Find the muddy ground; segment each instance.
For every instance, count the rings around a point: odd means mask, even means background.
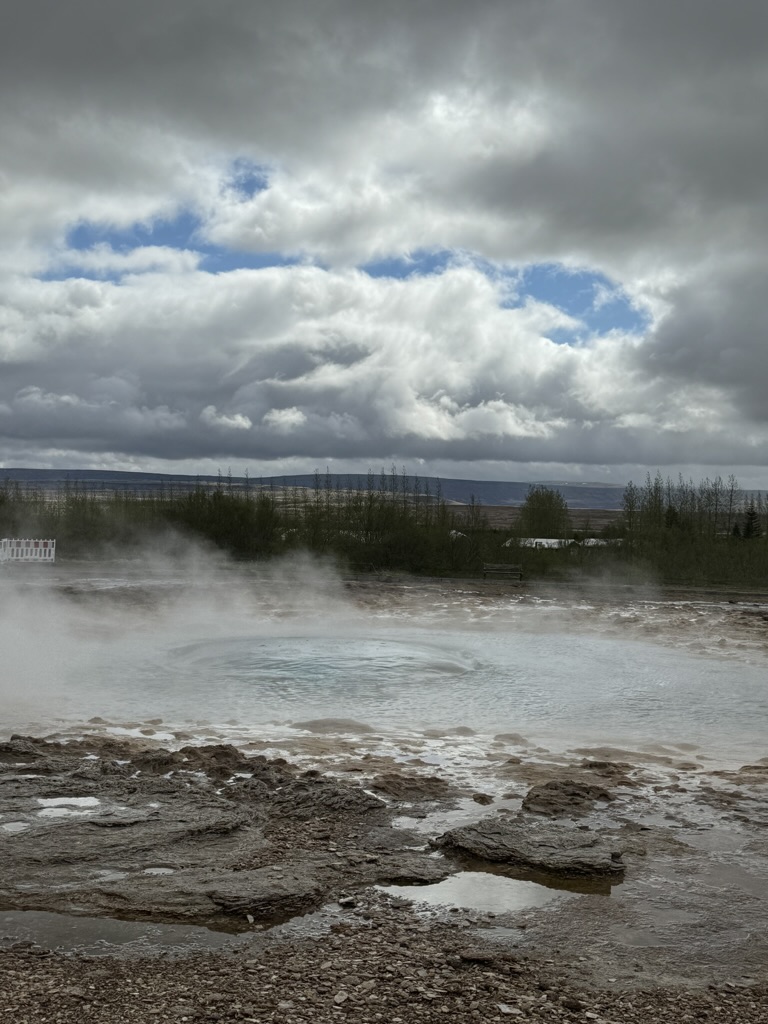
[[[66,743],[19,736],[0,746],[0,920],[0,986],[7,1020],[103,1022],[160,1021],[401,1022],[444,1020],[736,1021],[765,1023],[768,1015],[768,761],[720,773],[669,755],[634,763],[611,751],[592,751],[568,763],[513,755],[501,736],[488,751],[488,786],[475,793],[419,764],[404,766],[380,757],[351,755],[330,773],[229,745],[165,747],[151,740],[121,740],[103,731]],[[72,952],[51,951],[53,921],[142,922],[153,940]],[[499,900],[490,907],[420,905],[442,879],[475,879],[499,879]],[[548,900],[535,906],[510,901],[503,885],[536,882]],[[187,927],[183,945],[162,927]]]

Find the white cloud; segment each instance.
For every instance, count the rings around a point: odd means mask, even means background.
[[[280,433],[289,433],[299,428],[305,424],[307,420],[307,415],[295,406],[282,409],[271,409],[263,416],[262,421],[264,425]]]
[[[149,272],[182,273],[197,269],[200,261],[200,254],[187,250],[181,250],[166,246],[144,246],[125,251],[116,251],[105,243],[100,243],[87,250],[76,250],[70,249],[62,251],[55,256],[51,264],[51,269],[65,268],[72,271],[79,271],[102,276]]]
[[[0,381],[0,398],[13,412],[5,436],[47,449],[65,437],[83,451],[102,449],[162,459],[172,453],[177,459],[286,458],[325,459],[329,454],[374,465],[381,459],[544,459],[610,462],[627,456],[653,464],[663,454],[682,462],[689,451],[713,451],[724,459],[738,458],[744,441],[733,432],[741,412],[720,387],[649,376],[638,362],[637,338],[617,334],[577,348],[554,344],[541,330],[561,319],[538,304],[504,308],[505,288],[472,266],[458,266],[439,275],[396,280],[310,267],[287,267],[219,276],[205,273],[134,275],[119,284],[78,280],[7,284],[3,305],[28,323],[25,334],[0,351],[6,369]],[[755,444],[767,433],[764,423],[755,427]]]
[[[238,413],[231,415],[220,414],[213,405],[208,405],[202,411],[200,415],[201,421],[208,426],[228,430],[251,430],[252,423],[248,416]]]
[[[760,463],[767,434],[768,347],[763,341],[764,242],[768,220],[765,48],[768,15],[762,2],[619,5],[608,0],[391,3],[371,6],[350,0],[231,2],[223,12],[197,0],[136,1],[131,7],[78,0],[60,6],[29,0],[10,17],[0,40],[0,228],[0,373],[1,443],[9,453],[76,452],[80,459],[228,460],[251,452],[260,459],[430,460],[432,464],[631,465]],[[652,317],[643,337],[619,330],[596,337],[573,316],[520,294],[520,308],[506,308],[520,282],[513,270],[536,261],[600,271],[616,286],[596,290],[592,310],[609,310],[625,294]],[[353,268],[363,262],[423,250],[457,253],[445,273],[400,282],[369,278]],[[205,274],[201,254],[209,247],[302,257],[304,266]],[[77,250],[71,230],[84,222],[130,233],[139,223],[148,244],[99,243]],[[184,214],[200,223],[193,239],[151,242],[151,224]],[[232,174],[239,159],[265,170],[253,195]],[[568,329],[585,338],[579,348],[553,344]],[[99,280],[37,280],[35,275],[71,274]]]

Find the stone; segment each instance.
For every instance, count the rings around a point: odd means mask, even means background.
[[[611,802],[616,798],[602,786],[567,779],[565,780],[554,780],[532,787],[523,799],[522,810],[545,816],[565,816],[582,815],[593,810],[598,801]]]
[[[377,793],[382,793],[396,800],[408,802],[431,801],[445,798],[451,792],[451,786],[446,780],[433,776],[426,776],[415,774],[391,771],[376,775],[370,783],[369,788]]]
[[[561,1001],[561,1005],[566,1009],[573,1012],[579,1012],[585,1009],[585,1005],[581,1000],[574,998],[566,997]]]
[[[471,855],[493,862],[528,866],[563,875],[592,876],[622,876],[625,869],[620,850],[616,850],[616,837],[564,825],[552,825],[516,818],[491,816],[469,825],[450,830],[432,841],[432,845],[441,850]]]

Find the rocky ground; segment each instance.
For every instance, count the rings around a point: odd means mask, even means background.
[[[124,1024],[171,1021],[306,1024],[346,1021],[363,1024],[500,1021],[587,1021],[617,1024],[693,1021],[765,1024],[768,1008],[768,990],[764,985],[742,989],[726,985],[699,990],[649,990],[616,991],[596,989],[563,976],[563,967],[579,967],[560,958],[544,960],[522,956],[469,940],[464,929],[443,923],[426,924],[391,905],[365,909],[371,920],[339,926],[330,936],[232,954],[193,955],[182,959],[123,959],[69,956],[12,950],[0,955],[0,980],[5,1018],[22,1022],[77,1022],[81,1024]]]
[[[157,742],[118,739],[104,733],[68,743],[18,737],[0,746],[0,911],[31,912],[204,926],[233,934],[214,951],[201,942],[182,948],[161,940],[150,947],[105,947],[103,956],[46,949],[45,927],[35,941],[0,935],[0,1012],[13,1021],[109,1022],[160,1021],[398,1022],[526,1020],[768,1022],[768,863],[764,846],[768,816],[768,764],[758,763],[737,772],[704,772],[698,764],[659,758],[659,768],[591,756],[567,765],[489,752],[494,793],[471,793],[422,766],[405,767],[373,759],[330,774],[227,745],[161,747]],[[468,868],[562,887],[563,898],[541,908],[464,910],[457,906],[423,911],[391,886],[430,886]]]

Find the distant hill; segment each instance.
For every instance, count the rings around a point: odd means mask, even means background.
[[[49,489],[76,485],[91,489],[114,491],[126,490],[145,492],[167,488],[186,490],[199,486],[214,486],[220,482],[226,486],[242,487],[314,487],[317,477],[313,474],[265,477],[257,478],[205,476],[71,469],[50,470],[45,469],[10,468],[0,470],[0,485],[5,481]],[[467,505],[472,499],[487,506],[518,506],[522,503],[531,484],[523,482],[487,481],[426,477],[417,479],[421,493],[428,487],[433,495],[440,491],[446,501]],[[624,488],[620,486],[591,483],[584,484],[547,482],[546,486],[558,490],[571,508],[620,509]],[[368,474],[332,474],[320,474],[321,487],[364,489],[368,486]],[[416,490],[417,478],[397,476],[397,487]],[[373,475],[374,486],[378,487],[380,479],[378,474]]]

